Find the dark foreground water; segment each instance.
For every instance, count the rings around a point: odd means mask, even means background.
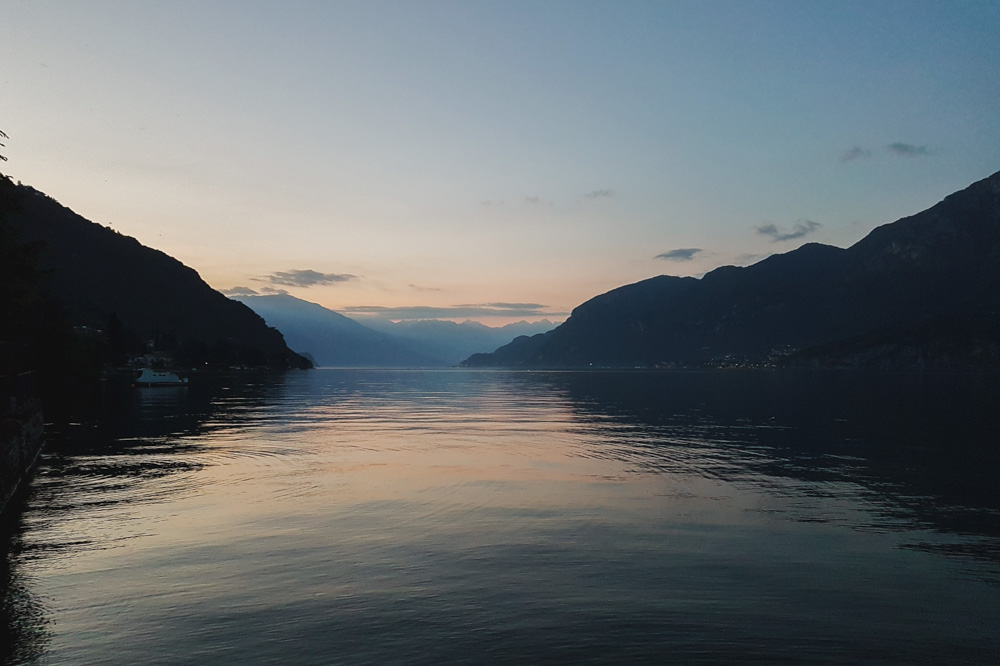
[[[319,370],[285,375],[196,381],[189,389],[146,389],[108,397],[99,416],[56,426],[22,513],[5,527],[6,564],[0,574],[0,658],[14,664],[179,664],[779,662],[1000,663],[1000,384],[996,377],[814,373],[553,373]]]

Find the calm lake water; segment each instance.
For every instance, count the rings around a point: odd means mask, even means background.
[[[318,370],[275,376],[195,380],[191,387],[136,390],[108,396],[96,415],[53,425],[42,463],[21,513],[8,521],[2,544],[8,560],[0,574],[0,658],[11,664],[178,664],[788,662],[999,663],[1000,647],[1000,384],[996,376],[878,375],[827,372],[591,373],[472,371]]]

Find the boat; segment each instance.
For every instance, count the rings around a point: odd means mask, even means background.
[[[181,378],[177,375],[171,372],[144,368],[140,376],[134,381],[135,385],[145,387],[182,386],[186,386],[188,382],[188,378]]]

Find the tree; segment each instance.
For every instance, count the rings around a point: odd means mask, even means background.
[[[5,134],[1,129],[0,132],[0,138],[5,139],[9,139],[9,136]],[[0,155],[0,161],[7,161],[7,157],[1,154]],[[5,145],[6,144],[0,143],[0,148],[4,147]]]

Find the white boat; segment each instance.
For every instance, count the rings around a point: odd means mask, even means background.
[[[135,384],[139,386],[183,386],[187,385],[188,379],[179,377],[175,374],[170,372],[145,368],[139,377],[135,380]]]

